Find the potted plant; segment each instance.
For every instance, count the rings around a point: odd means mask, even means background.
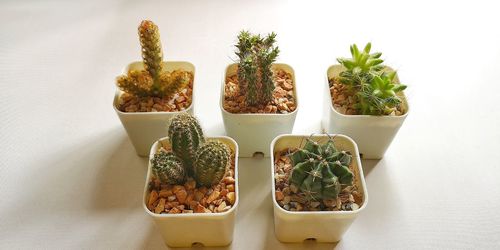
[[[235,141],[228,137],[217,137],[205,138],[200,126],[195,118],[185,112],[173,117],[168,130],[168,137],[160,139],[151,147],[150,158],[144,193],[143,206],[145,210],[155,221],[167,245],[171,247],[190,247],[194,244],[202,244],[206,246],[224,246],[230,244],[232,240],[236,211],[238,204],[238,147]]]
[[[195,68],[191,63],[179,61],[163,61],[163,56],[158,27],[153,22],[147,20],[142,21],[138,29],[143,62],[132,62],[124,69],[123,74],[117,78],[116,83],[118,88],[115,94],[113,106],[139,156],[147,156],[152,144],[159,138],[166,136],[166,125],[172,116],[182,111],[193,113],[193,85]]]
[[[222,84],[220,106],[227,135],[237,140],[240,147],[240,157],[251,157],[257,152],[266,153],[273,138],[280,134],[292,132],[298,108],[298,104],[294,71],[288,64],[274,63],[280,51],[275,44],[276,33],[271,33],[264,37],[252,34],[246,31],[241,31],[238,36],[238,42],[236,46],[237,63],[231,64],[226,68]]]
[[[343,135],[327,135],[314,136],[282,135],[275,138],[271,145],[272,198],[274,210],[274,222],[276,238],[283,242],[300,242],[307,240],[314,239],[319,242],[337,242],[362,210],[367,206],[368,196],[365,182],[356,144],[351,138]]]
[[[400,84],[396,71],[382,64],[381,53],[370,53],[371,46],[369,42],[361,52],[355,44],[350,47],[352,58],[338,58],[339,65],[334,65],[328,68],[326,77],[324,107],[324,113],[322,123],[324,131],[328,133],[336,133],[348,135],[354,139],[358,145],[362,157],[368,159],[381,159],[408,114],[409,106],[403,91],[407,86]]]

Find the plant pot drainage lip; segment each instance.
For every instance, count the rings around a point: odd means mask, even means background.
[[[148,193],[148,186],[150,174],[151,167],[149,162],[148,165],[148,169],[146,179],[146,185],[143,196],[142,205],[144,209],[150,216],[158,218],[168,218],[191,217],[223,217],[231,213],[236,209],[239,204],[239,179],[238,181],[239,176],[237,163],[238,161],[238,145],[235,140],[230,137],[226,136],[210,136],[206,139],[219,139],[221,138],[230,141],[234,144],[235,149],[235,177],[234,175],[235,181],[235,190],[236,200],[233,206],[228,210],[224,212],[216,213],[190,213],[168,214],[157,214],[152,212],[147,208],[146,203],[146,197]],[[161,140],[167,139],[169,137],[165,137],[157,140],[153,145],[155,145]]]
[[[117,113],[119,113],[122,115],[140,115],[157,114],[161,115],[162,114],[176,114],[184,112],[186,112],[191,109],[192,109],[194,102],[194,80],[196,67],[190,62],[186,61],[162,61],[167,64],[170,63],[182,63],[189,64],[193,69],[192,74],[193,72],[193,86],[192,90],[191,99],[192,99],[190,105],[183,110],[181,111],[167,111],[145,112],[124,112],[118,109],[116,106],[120,96],[124,92],[118,89],[117,89],[115,93],[115,97],[113,101],[113,107]],[[141,61],[133,61],[126,66],[122,73],[122,74],[126,74],[127,69],[133,64],[140,63],[144,63]]]
[[[406,98],[406,95],[404,95],[404,91],[402,91],[404,98],[404,103],[406,107],[406,111],[403,115],[395,116],[381,115],[383,116],[371,115],[349,115],[343,114],[337,111],[333,106],[331,93],[327,94],[330,98],[329,105],[330,109],[337,114],[343,117],[353,118],[356,119],[372,117],[387,117],[388,119],[401,118],[406,118],[410,110],[410,106]],[[326,78],[327,78],[326,82],[329,83],[328,72],[330,69],[336,66],[341,66],[338,64],[337,64],[330,66],[327,70]]]
[[[221,94],[222,95],[220,99],[220,104],[219,106],[221,110],[225,115],[234,116],[269,116],[274,117],[283,116],[294,115],[299,109],[299,105],[297,93],[297,87],[295,77],[295,72],[293,68],[289,65],[285,63],[273,63],[273,65],[283,65],[290,68],[292,71],[293,77],[294,83],[293,81],[295,102],[296,107],[294,111],[285,114],[279,113],[232,113],[225,110],[223,106],[224,102],[225,86],[226,73],[230,67],[237,63],[233,63],[228,65],[227,64],[225,71],[224,70],[224,75]]]
[[[320,214],[331,215],[347,215],[356,214],[364,210],[368,202],[368,199],[366,186],[366,182],[364,179],[364,174],[361,166],[357,166],[360,170],[359,174],[362,178],[358,181],[363,185],[363,203],[357,210],[353,211],[290,211],[286,210],[277,203],[275,195],[276,188],[274,178],[275,174],[274,169],[274,151],[275,143],[280,139],[284,137],[304,137],[304,135],[290,134],[283,134],[278,136],[272,141],[271,146],[272,171],[272,196],[274,208],[275,207],[279,208],[281,212],[290,215],[316,215]],[[353,139],[348,136],[340,134],[335,134],[335,136],[339,136],[343,137],[355,145],[355,148],[358,149]],[[316,135],[322,135],[321,133]]]

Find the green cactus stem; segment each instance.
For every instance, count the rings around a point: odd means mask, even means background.
[[[350,171],[349,166],[352,157],[347,152],[338,150],[335,146],[332,138],[322,145],[308,137],[304,147],[299,149],[290,156],[293,166],[292,172],[289,179],[290,183],[295,185],[298,189],[312,199],[335,199],[338,195],[343,187],[352,185],[353,179],[353,173]]]
[[[239,58],[237,75],[241,94],[246,95],[246,104],[249,106],[264,105],[271,101],[275,85],[273,81],[273,74],[271,70],[271,65],[276,59],[279,53],[279,48],[274,46],[276,35],[275,33],[271,33],[264,38],[259,35],[254,35],[242,30],[238,36],[238,42],[235,46],[237,49],[236,54]]]
[[[171,152],[166,152],[163,148],[156,153],[151,161],[152,167],[152,173],[161,183],[174,185],[183,183],[185,179],[185,171],[181,159]]]
[[[230,159],[230,150],[224,143],[216,141],[209,141],[200,147],[196,154],[196,160],[194,166],[194,177],[199,185],[208,187],[216,184],[220,182],[224,176],[227,170]]]
[[[196,156],[196,152],[199,148],[205,141],[201,127],[196,118],[187,113],[183,112],[175,116],[171,119],[169,128],[168,129],[168,136],[172,147],[172,151],[181,158],[187,170],[189,175],[193,175],[193,166]]]
[[[138,29],[143,61],[145,70],[132,70],[125,75],[117,77],[117,84],[118,88],[125,92],[141,97],[149,96],[158,97],[169,97],[187,86],[191,80],[191,76],[188,72],[177,70],[170,72],[163,71],[163,54],[158,27],[151,21],[143,20]]]
[[[350,50],[352,57],[348,59],[344,58],[338,58],[337,61],[346,69],[340,73],[337,81],[347,87],[349,93],[354,96],[357,103],[355,107],[360,115],[388,115],[401,103],[401,99],[397,95],[397,93],[406,89],[406,85],[396,83],[395,78],[396,72],[386,72],[381,57],[382,53],[379,52],[370,54],[371,46],[369,42],[361,52],[356,45],[351,45]]]

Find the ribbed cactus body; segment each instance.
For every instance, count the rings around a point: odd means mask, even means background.
[[[304,147],[298,150],[291,155],[291,159],[294,166],[291,173],[289,181],[297,187],[305,194],[314,199],[332,199],[336,198],[341,190],[342,185],[347,186],[352,185],[353,179],[353,174],[348,168],[352,157],[344,151],[338,151],[335,147],[332,139],[328,140],[325,144],[321,145],[314,141],[308,138]]]
[[[225,175],[228,165],[230,158],[230,151],[228,147],[223,143],[216,141],[209,141],[200,147],[196,154],[196,160],[194,166],[194,175],[195,179],[199,185],[204,186],[210,186],[219,183]]]
[[[168,131],[168,136],[172,147],[172,151],[181,158],[189,174],[192,175],[193,171],[192,169],[196,155],[196,152],[198,149],[205,141],[201,127],[196,119],[192,116],[186,113],[181,113],[173,118],[172,119]]]
[[[183,164],[180,158],[175,155],[174,153],[166,151],[163,149],[156,153],[151,161],[152,167],[152,174],[159,179],[162,183],[175,185],[176,184],[182,184],[185,179],[185,172]]]

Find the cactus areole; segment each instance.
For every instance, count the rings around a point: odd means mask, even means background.
[[[295,185],[300,191],[310,198],[315,199],[335,199],[343,187],[351,186],[353,182],[353,174],[349,168],[352,159],[351,155],[344,151],[339,150],[335,148],[333,139],[331,138],[325,143],[320,145],[318,142],[314,141],[310,138],[307,138],[304,147],[300,148],[290,156],[293,166],[289,181],[290,183]]]

